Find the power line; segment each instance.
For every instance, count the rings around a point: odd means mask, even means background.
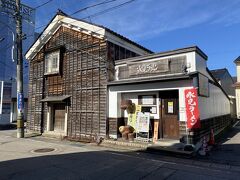
[[[86,10],[91,8],[105,4],[111,3],[119,0],[106,0],[100,3],[96,4],[94,4],[92,5],[78,10],[71,14],[69,15],[73,15]]]
[[[35,7],[34,9],[37,9],[51,2],[52,1],[54,0],[48,0],[48,1],[40,5]]]
[[[99,12],[83,18],[81,19],[86,19],[90,17],[95,17],[105,13],[109,12],[113,10],[121,7],[128,4],[133,2],[137,0],[130,0],[128,1],[127,1],[118,5],[112,7]],[[40,26],[34,29],[36,29],[36,30],[46,26],[47,24]],[[108,3],[111,1],[105,1],[103,2],[102,3],[106,2],[105,3],[109,2]],[[79,21],[77,20],[73,20],[75,21],[71,21],[74,22]],[[54,21],[56,22],[59,20]],[[78,11],[74,12],[75,13]],[[82,11],[84,11],[83,9]],[[72,13],[71,15],[73,15]]]
[[[77,14],[81,12],[89,9],[92,8],[102,5],[110,3],[117,1],[119,0],[106,0],[100,3],[94,4],[90,6],[88,6],[84,8],[78,10],[70,14],[70,16]],[[46,25],[43,25],[41,26],[34,29],[39,29],[45,26]],[[50,1],[47,2],[43,4],[44,5],[50,2]],[[61,6],[62,2],[62,0],[60,4]],[[41,5],[39,6],[37,7],[39,7],[43,6]]]
[[[81,19],[85,19],[95,17],[106,13],[119,8],[123,6],[131,3],[137,0],[130,0],[128,1],[123,3],[116,6],[114,6],[112,7],[99,12],[88,16]]]

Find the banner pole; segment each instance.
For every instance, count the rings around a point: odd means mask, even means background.
[[[187,140],[187,144],[189,144],[188,129],[187,126],[187,120],[186,122],[186,134]]]

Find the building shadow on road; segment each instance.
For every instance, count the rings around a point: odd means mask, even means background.
[[[193,179],[203,179],[209,177],[209,173],[213,173],[211,169],[208,165],[200,167],[192,166],[185,162],[175,162],[160,160],[157,158],[148,158],[144,155],[136,156],[131,155],[127,152],[120,153],[111,151],[94,151],[60,154],[61,152],[56,151],[45,153],[41,150],[38,153],[31,151],[29,155],[39,156],[37,157],[33,157],[17,159],[0,162],[0,180],[24,180],[28,179],[32,180],[53,179],[102,179],[121,179],[119,180],[147,179],[151,180],[158,179],[166,179],[172,177],[169,179],[184,179],[188,178]],[[224,171],[221,172],[217,171],[214,176],[223,178]],[[211,178],[215,180],[219,178]],[[228,176],[229,178],[229,174],[224,174]]]
[[[197,159],[202,160],[207,160],[215,163],[219,163],[231,165],[240,166],[240,123],[237,124],[237,125],[229,129],[228,130],[228,131],[222,134],[218,139],[215,146],[213,147],[209,153],[209,155],[205,157],[202,157],[198,156]]]
[[[89,152],[84,152],[65,154],[56,154],[46,153],[44,156],[38,153],[39,157],[34,157],[11,160],[3,162],[0,162],[0,172],[1,180],[10,179],[24,180],[29,179],[35,179],[33,180],[44,179],[122,179],[140,179],[148,174],[150,179],[163,179],[170,175],[170,174],[176,170],[167,169],[161,166],[164,164],[159,162],[131,156],[127,154],[108,151],[93,151]],[[151,174],[152,171],[157,169],[163,172],[160,174]],[[34,151],[28,153],[36,154]]]

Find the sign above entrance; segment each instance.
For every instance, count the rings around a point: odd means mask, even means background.
[[[116,71],[115,72],[115,79],[116,81],[125,79],[126,80],[133,78],[135,79],[139,79],[143,77],[145,78],[149,77],[164,76],[171,74],[181,74],[185,73],[185,68],[187,65],[187,58],[184,54],[179,56],[171,57],[167,57],[159,59],[160,58],[148,59],[142,59],[134,61],[127,61],[123,63],[125,64],[120,64],[115,66]]]
[[[185,98],[186,108],[187,124],[187,128],[190,129],[195,129],[200,128],[200,118],[198,106],[198,94],[196,88],[192,88],[190,89],[185,89]]]
[[[165,72],[169,71],[169,60],[167,59],[163,59],[161,60],[149,62],[139,63],[129,64],[129,74],[130,76],[134,75],[149,74],[157,73],[161,72]]]

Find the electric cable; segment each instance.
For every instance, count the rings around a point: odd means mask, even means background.
[[[89,16],[94,17],[98,16],[105,13],[116,9],[128,4],[133,2],[137,0],[130,0],[128,1],[127,1],[118,5],[112,7],[99,12],[95,13],[84,18],[85,19],[89,18]],[[46,26],[47,24],[40,26],[34,29],[36,30]],[[105,1],[103,2],[108,2],[108,3],[111,1]],[[73,20],[75,21],[71,21],[74,22],[79,20]],[[82,11],[84,11],[83,9],[85,8],[83,8]],[[74,12],[75,13],[78,11]],[[71,13],[70,15],[72,15]],[[55,22],[57,22],[56,20]]]
[[[119,0],[106,0],[102,2],[101,3],[95,4],[92,5],[78,10],[71,14],[69,15],[74,15],[78,13],[86,10],[100,5],[106,4],[117,1]]]
[[[42,4],[35,7],[34,9],[38,9],[42,7],[43,6],[44,6],[49,3],[53,1],[54,0],[48,0],[48,1]]]

